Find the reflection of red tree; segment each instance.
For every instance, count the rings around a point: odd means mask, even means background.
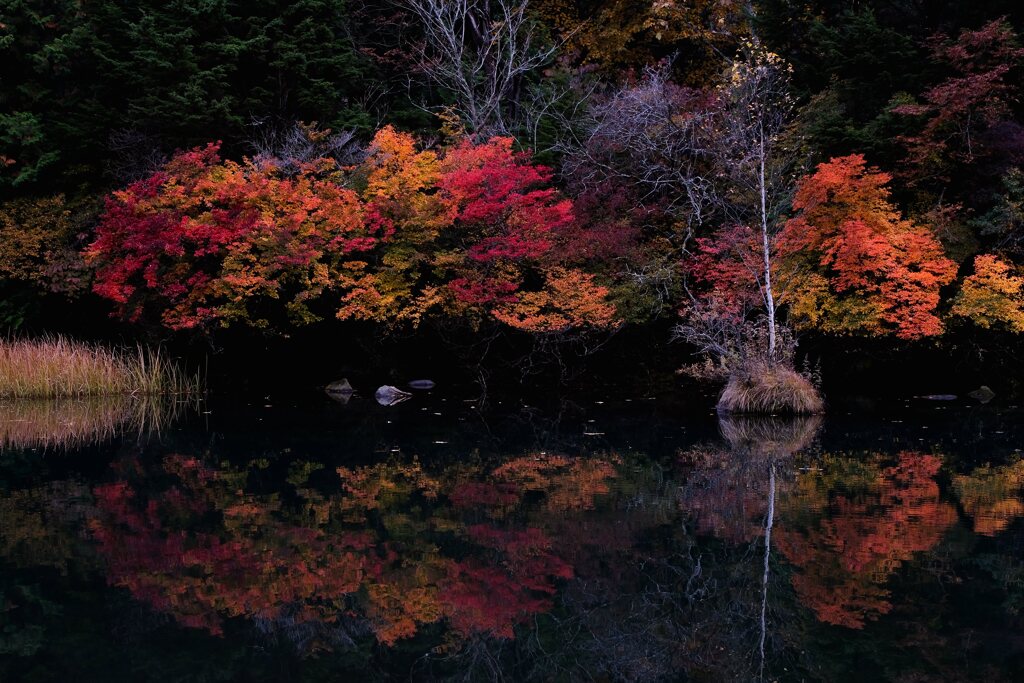
[[[208,470],[192,459],[172,458],[167,469],[190,477],[145,501],[126,481],[95,487],[97,505],[108,521],[93,520],[92,531],[108,564],[110,582],[127,588],[135,598],[174,615],[180,623],[221,633],[223,618],[244,615],[274,620],[285,610],[322,596],[343,596],[355,591],[368,574],[380,574],[382,560],[366,552],[371,540],[366,533],[350,532],[328,535],[321,529],[289,525],[274,516],[276,507],[246,495],[239,495],[234,503],[224,504],[226,490],[215,471]],[[338,606],[300,609],[297,620],[333,620]],[[224,528],[213,531],[188,531],[219,512]]]
[[[247,471],[213,468],[192,458],[169,456],[142,489],[129,478],[95,488],[98,514],[91,522],[92,533],[108,566],[110,583],[128,589],[135,598],[172,615],[182,624],[221,633],[226,618],[245,617],[271,622],[334,624],[344,618],[366,619],[380,641],[389,644],[415,633],[419,625],[447,618],[456,636],[481,634],[512,638],[514,626],[533,614],[550,609],[558,580],[572,577],[573,569],[556,550],[559,544],[540,528],[501,521],[514,510],[522,511],[525,492],[543,492],[541,512],[591,508],[600,475],[614,476],[614,468],[601,461],[584,468],[568,458],[524,458],[526,466],[510,460],[509,469],[489,473],[466,469],[450,480],[439,481],[426,475],[417,463],[339,470],[342,495],[328,496],[300,487],[301,505],[285,505],[278,494],[260,495],[244,492]],[[459,560],[444,555],[432,539],[432,533],[456,534],[470,550]],[[461,516],[479,517],[478,508],[486,508],[488,523],[465,524]],[[531,476],[524,480],[510,473],[523,471],[547,474],[547,481]],[[145,475],[139,463],[129,463],[128,471]],[[501,493],[492,501],[483,501],[487,491]],[[168,483],[153,491],[153,481]]]
[[[480,545],[502,553],[502,560],[487,564],[474,557],[451,565],[443,590],[444,602],[453,628],[464,635],[476,632],[489,633],[507,638],[513,637],[512,627],[530,615],[547,611],[551,606],[551,596],[555,591],[554,578],[572,578],[572,567],[552,553],[550,540],[539,530],[507,531],[483,525],[468,528],[468,535]]]
[[[854,628],[862,628],[866,622],[890,611],[889,593],[884,584],[893,573],[915,553],[930,550],[956,520],[956,511],[941,500],[935,477],[941,466],[941,459],[935,456],[902,452],[896,465],[881,470],[874,477],[868,492],[855,497],[837,496],[829,500],[826,492],[804,485],[791,497],[783,501],[784,518],[810,512],[829,515],[800,531],[784,521],[776,531],[777,546],[790,562],[801,569],[793,578],[793,585],[802,601],[824,622]]]

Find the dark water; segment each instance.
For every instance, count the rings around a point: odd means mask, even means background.
[[[724,420],[686,408],[686,397],[493,401],[484,410],[459,392],[434,391],[388,409],[358,397],[343,405],[318,395],[167,407],[118,404],[0,404],[0,681],[702,680],[1024,681],[1024,470],[1021,410],[998,399],[985,407],[968,401],[841,405],[823,420]]]

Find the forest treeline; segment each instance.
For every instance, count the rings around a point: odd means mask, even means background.
[[[601,339],[626,327],[663,325],[704,356],[691,373],[715,377],[766,364],[792,366],[795,335],[891,340],[892,345],[965,334],[979,344],[1002,345],[1024,330],[1024,68],[1021,7],[1009,0],[975,2],[732,0],[393,0],[179,0],[0,0],[0,326],[33,330],[47,301],[88,301],[102,327],[107,313],[144,331],[209,338],[232,326],[283,336],[302,326],[368,323],[377,332],[456,328],[480,335],[526,335],[541,343]]]

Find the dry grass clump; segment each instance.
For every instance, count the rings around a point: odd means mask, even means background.
[[[726,413],[763,414],[789,414],[802,415],[820,413],[823,409],[823,402],[817,390],[805,376],[784,365],[769,363],[751,363],[731,375],[717,405],[718,411]]]
[[[176,418],[184,406],[181,402],[158,396],[117,395],[105,397],[90,397],[79,399],[46,399],[0,400],[0,451],[10,448],[44,448],[71,449],[132,433],[140,436],[159,431]]]
[[[26,339],[0,340],[0,398],[49,398],[109,395],[141,395],[194,394],[199,392],[201,383],[198,376],[189,376],[159,351],[139,346],[134,349],[119,349],[71,340],[61,336],[30,340]]]

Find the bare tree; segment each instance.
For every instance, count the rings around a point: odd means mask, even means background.
[[[611,189],[628,188],[629,199],[637,204],[641,215],[651,208],[667,220],[655,219],[647,229],[656,228],[659,237],[685,254],[689,238],[698,233],[714,208],[713,157],[705,136],[713,120],[712,99],[707,92],[674,84],[670,79],[670,64],[646,69],[638,81],[601,91],[594,87],[581,94],[582,105],[572,112],[573,120],[561,120],[558,127],[563,135],[554,148],[561,153],[563,173],[576,192],[600,196]],[[672,303],[679,280],[676,265],[678,255],[667,255],[664,260],[638,264],[624,262],[620,276],[649,295],[655,312]]]
[[[713,204],[713,186],[709,174],[712,157],[706,136],[713,114],[707,94],[698,90],[681,87],[669,81],[669,66],[647,69],[639,83],[628,85],[593,101],[582,124],[563,127],[574,132],[572,137],[560,143],[559,148],[565,155],[564,171],[576,182],[584,186],[597,187],[610,180],[628,184],[640,192],[639,201],[659,203],[693,230],[700,226]]]
[[[733,320],[691,297],[690,317],[674,332],[720,362],[718,370],[736,369],[741,359],[753,353],[771,360],[784,359],[789,350],[781,348],[777,320],[777,300],[773,287],[772,245],[780,214],[788,198],[793,157],[785,153],[779,140],[790,119],[792,104],[788,94],[789,70],[780,58],[749,41],[740,57],[732,62],[725,81],[713,91],[696,90],[672,84],[668,66],[646,70],[640,82],[620,88],[603,99],[594,97],[588,119],[572,138],[563,143],[566,173],[582,186],[597,187],[610,180],[638,190],[638,201],[664,208],[685,230],[678,248],[687,254],[690,237],[701,232],[707,224],[751,226],[760,236],[760,265],[751,268],[751,279],[760,292],[766,314],[755,324],[749,320],[754,309]],[[766,353],[749,342],[762,336],[755,328],[760,325],[767,327]],[[748,249],[746,242],[734,248]]]
[[[679,372],[704,381],[721,381],[743,373],[760,374],[767,365],[791,367],[795,364],[796,340],[789,326],[776,325],[774,347],[770,353],[765,352],[771,345],[771,327],[766,322],[767,315],[755,313],[753,306],[741,312],[721,310],[718,301],[695,300],[691,301],[683,320],[672,329],[673,339],[685,342],[696,348],[696,354],[704,361],[682,367]]]
[[[718,115],[712,138],[720,174],[728,179],[728,185],[718,195],[727,218],[737,223],[759,227],[763,259],[763,270],[755,276],[765,304],[768,332],[768,357],[774,357],[777,337],[777,304],[772,281],[772,244],[781,214],[791,191],[790,173],[795,157],[784,150],[779,141],[793,111],[793,104],[789,94],[790,68],[776,55],[765,50],[756,43],[749,43],[742,59],[734,61],[727,80],[719,89]]]
[[[108,173],[116,180],[125,184],[137,181],[154,173],[167,162],[167,155],[163,153],[159,138],[136,129],[119,129],[111,132],[107,143],[111,152],[107,167]]]
[[[424,34],[424,42],[421,48],[421,63],[425,73],[436,85],[452,93],[455,100],[454,110],[473,134],[481,137],[510,133],[510,121],[523,93],[525,76],[551,61],[557,47],[543,44],[536,24],[528,14],[526,0],[401,0],[419,18]]]
[[[763,319],[753,308],[731,322],[691,296],[690,319],[676,329],[676,337],[688,340],[722,363],[720,369],[738,366],[736,354],[755,354],[768,362],[791,361],[790,341],[778,322],[778,298],[774,289],[773,241],[792,189],[791,174],[797,157],[782,142],[794,109],[789,93],[790,69],[781,58],[761,47],[756,39],[745,42],[739,57],[732,61],[723,83],[712,91],[688,89],[671,83],[668,66],[646,71],[638,83],[625,86],[604,97],[594,97],[586,119],[561,146],[566,158],[564,168],[574,182],[596,189],[609,180],[637,190],[639,202],[664,208],[685,231],[677,247],[687,254],[690,237],[701,232],[709,223],[718,226],[749,226],[759,236],[758,263],[751,263],[751,283],[756,284],[765,312]],[[755,349],[749,341],[762,337],[755,326],[766,327],[764,348]],[[750,248],[746,242],[734,246],[740,250]]]

